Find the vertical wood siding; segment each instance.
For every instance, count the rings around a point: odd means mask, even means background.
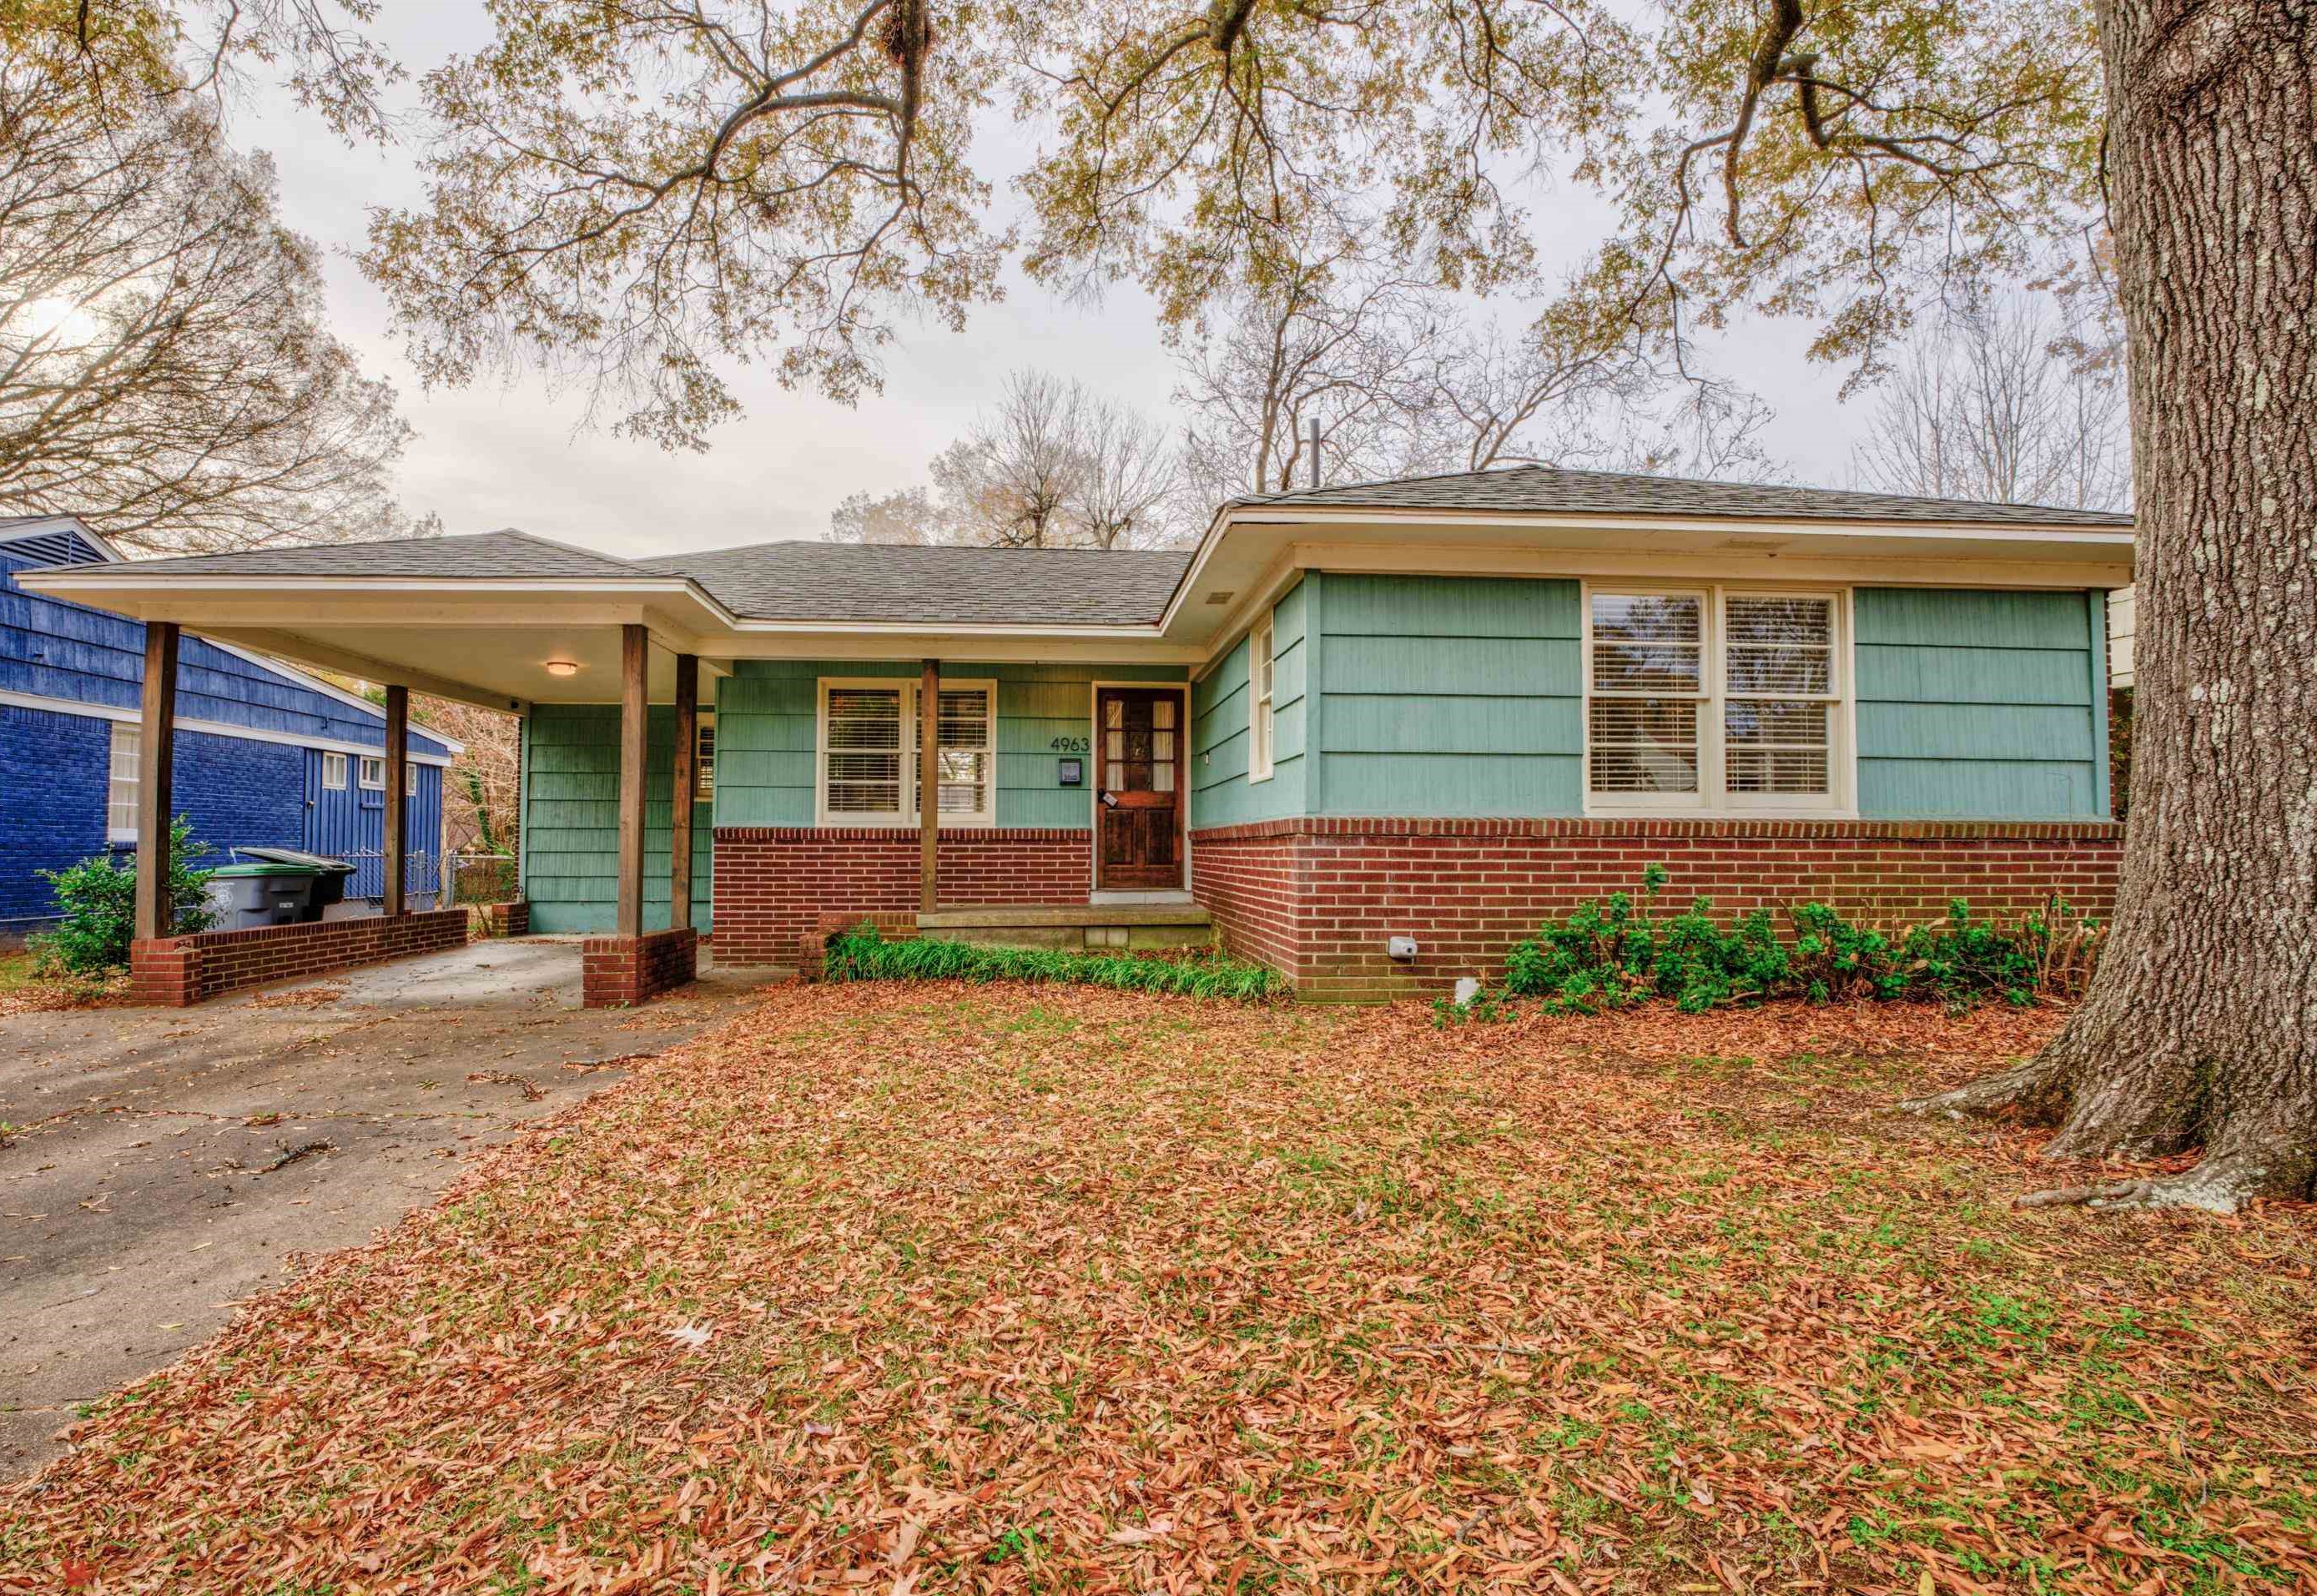
[[[1274,775],[1268,781],[1248,781],[1250,720],[1248,640],[1244,637],[1194,685],[1192,699],[1191,826],[1212,827],[1305,814],[1309,797],[1307,715],[1312,649],[1309,644],[1308,617],[1320,579],[1314,575],[1286,593],[1274,607]]]
[[[2018,592],[1859,588],[1855,594],[1859,807],[1862,816],[1877,818],[2057,819],[2106,817],[2106,717],[2094,679],[2105,673],[2094,620],[2104,612],[2104,596],[2097,592]]]
[[[1329,575],[1324,577],[1317,650],[1322,800],[1312,812],[1331,816],[1537,816],[1576,815],[1583,809],[1579,584],[1569,580]]]

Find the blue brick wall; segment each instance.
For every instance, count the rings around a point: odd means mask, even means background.
[[[0,932],[29,929],[21,923],[50,914],[50,888],[35,871],[61,869],[105,849],[111,732],[103,719],[0,704]]]
[[[39,771],[40,797],[35,803],[0,803],[0,929],[17,933],[53,915],[51,887],[36,872],[65,867],[108,849],[107,815],[112,721],[0,704],[0,771],[13,791],[30,772]],[[192,820],[192,836],[219,851],[240,845],[301,846],[305,832],[305,751],[296,747],[195,732],[179,732],[174,739],[174,808]]]

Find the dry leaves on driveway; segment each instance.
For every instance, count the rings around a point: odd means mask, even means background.
[[[1895,1097],[2035,1047],[2054,1017],[1991,1011],[1958,1020],[1910,1008],[1542,1021],[1436,1030],[1425,1012],[1264,1011],[1046,988],[791,987],[497,1155],[438,1208],[271,1297],[186,1362],[103,1404],[69,1457],[0,1505],[0,1590],[141,1592],[1340,1591],[2263,1591],[2317,1583],[2317,1411],[2309,1215],[2271,1208],[2234,1225],[2190,1217],[2009,1211],[2031,1173],[2024,1138],[1881,1113]]]

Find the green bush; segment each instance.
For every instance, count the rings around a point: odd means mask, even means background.
[[[926,939],[887,942],[873,928],[865,927],[828,939],[823,975],[830,981],[888,979],[1075,983],[1176,995],[1265,1001],[1284,994],[1284,981],[1268,967],[1214,955],[1174,958],[996,946]]]
[[[125,864],[110,853],[90,858],[62,870],[38,872],[50,883],[61,921],[57,930],[32,940],[37,968],[43,974],[94,975],[127,967],[133,936],[137,868],[133,860]],[[192,867],[214,850],[192,839],[190,819],[180,816],[171,827],[169,884],[175,934],[208,930],[219,918],[206,896],[210,873]]]
[[[2058,899],[2008,927],[1973,917],[1964,900],[1955,900],[1946,919],[1892,935],[1854,924],[1824,903],[1803,903],[1788,911],[1791,937],[1782,937],[1767,908],[1745,914],[1725,928],[1713,921],[1710,899],[1697,898],[1686,911],[1661,918],[1650,913],[1668,877],[1660,865],[1644,870],[1641,900],[1623,892],[1587,905],[1510,950],[1499,997],[1534,997],[1551,1012],[1598,1012],[1661,997],[1691,1012],[1779,996],[1797,996],[1814,1003],[1856,999],[1933,998],[1960,1007],[1993,995],[2023,1006],[2047,994],[2080,991],[2095,953],[2100,928]]]

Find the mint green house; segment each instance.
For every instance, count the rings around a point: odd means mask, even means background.
[[[2107,595],[2131,580],[2132,525],[2116,514],[1527,468],[1288,493],[1225,504],[1193,548],[1147,552],[776,543],[628,561],[515,533],[192,558],[29,575],[25,585],[380,681],[500,708],[523,717],[523,883],[532,932],[586,934],[609,1002],[688,974],[702,933],[722,963],[801,964],[829,928],[871,915],[940,934],[1133,945],[1211,939],[1280,967],[1310,997],[1389,996],[1481,973],[1543,915],[1630,881],[1651,861],[1731,909],[1815,895],[1900,923],[1965,896],[2000,912],[2065,896],[2104,907],[2119,853],[2108,791]]]

